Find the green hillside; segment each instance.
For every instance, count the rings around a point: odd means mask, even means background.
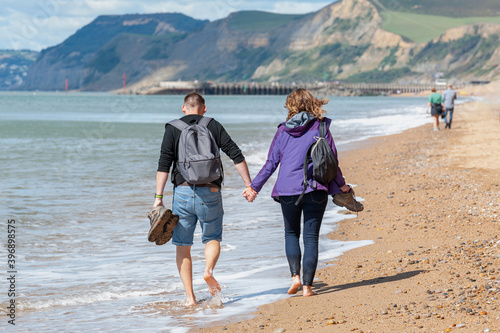
[[[229,18],[229,26],[231,29],[245,31],[254,31],[261,32],[268,31],[274,28],[287,24],[292,21],[300,18],[306,16],[302,14],[300,15],[288,14],[279,14],[257,11],[242,11],[231,14]]]
[[[465,25],[476,23],[483,23],[487,22],[500,24],[500,16],[494,17],[470,17],[456,18],[440,16],[417,14],[402,12],[381,11],[381,14],[384,20],[381,27],[386,30],[400,35],[414,42],[419,43],[427,42],[439,36],[449,29]]]
[[[118,15],[105,15],[97,17],[94,21],[79,30],[59,45],[46,49],[41,52],[44,53],[57,48],[58,53],[64,58],[77,51],[80,59],[84,58],[87,54],[93,54],[119,34],[126,33],[145,35],[153,35],[158,27],[159,22],[168,22],[175,30],[186,32],[195,30],[205,25],[208,21],[197,20],[181,14],[175,13],[165,13],[161,14],[148,14],[142,15],[138,14]]]
[[[445,16],[450,17],[491,17],[500,16],[500,0],[450,0],[452,1],[439,0],[369,0],[382,11],[401,12],[429,15]]]

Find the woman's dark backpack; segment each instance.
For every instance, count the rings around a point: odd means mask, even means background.
[[[315,137],[316,142],[311,144],[305,156],[303,166],[304,177],[303,184],[304,188],[295,205],[298,205],[302,199],[309,184],[315,190],[318,182],[327,186],[337,175],[338,166],[338,162],[334,153],[326,138],[326,123],[321,120],[319,128],[320,137]],[[308,167],[311,160],[313,164],[313,181],[311,184],[307,178]]]

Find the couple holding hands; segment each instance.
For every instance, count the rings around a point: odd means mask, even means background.
[[[271,144],[266,162],[255,178],[251,180],[246,162],[240,150],[219,122],[209,118],[207,126],[216,145],[232,160],[246,187],[242,194],[249,202],[254,201],[264,185],[280,165],[279,174],[271,194],[273,199],[281,204],[285,234],[285,250],[292,279],[288,294],[296,294],[302,285],[304,297],[315,295],[312,288],[318,260],[318,242],[320,229],[329,195],[337,195],[334,201],[337,205],[345,206],[351,210],[362,211],[362,205],[355,201],[352,189],[347,185],[339,167],[334,179],[328,184],[317,183],[315,187],[306,186],[303,196],[304,184],[304,157],[312,143],[319,137],[320,123],[325,121],[326,127],[325,138],[337,157],[337,152],[333,138],[329,130],[331,119],[324,117],[323,105],[327,104],[329,100],[316,98],[307,89],[297,89],[287,96],[285,107],[288,111],[286,121],[280,124]],[[223,215],[220,178],[205,184],[192,184],[186,181],[179,169],[179,143],[182,130],[168,122],[165,129],[156,181],[156,193],[153,211],[148,215],[151,220],[150,241],[160,245],[166,242],[163,238],[168,229],[169,221],[175,220],[173,231],[172,242],[176,247],[176,257],[177,265],[187,297],[186,305],[197,304],[193,289],[191,250],[196,223],[200,220],[206,260],[204,278],[212,295],[219,293],[221,288],[212,274],[220,254],[220,243],[222,239],[222,219]],[[193,91],[185,97],[182,110],[185,115],[180,120],[187,124],[198,124],[207,110],[203,97]],[[164,189],[171,166],[173,166],[171,178],[174,188],[172,211],[164,209],[162,200]],[[304,248],[303,255],[299,242],[302,228]],[[312,173],[308,172],[308,177],[312,177]]]

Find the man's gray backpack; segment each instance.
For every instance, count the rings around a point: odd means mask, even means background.
[[[183,177],[188,183],[198,185],[210,183],[220,178],[222,174],[222,166],[220,156],[219,148],[211,132],[207,127],[212,118],[208,117],[202,117],[198,124],[190,125],[179,119],[174,120],[168,123],[181,130],[178,147],[178,156],[177,167]]]

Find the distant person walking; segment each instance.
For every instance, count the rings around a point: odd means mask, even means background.
[[[285,238],[285,250],[292,278],[292,284],[287,294],[295,294],[301,286],[301,259],[303,275],[303,296],[310,296],[315,295],[312,288],[318,260],[318,245],[319,233],[329,194],[334,195],[342,193],[349,193],[349,203],[337,200],[336,203],[353,210],[361,211],[363,207],[360,203],[354,200],[352,189],[347,185],[339,167],[334,179],[329,183],[325,184],[317,183],[312,180],[312,162],[306,166],[308,182],[304,196],[299,200],[304,189],[304,159],[309,148],[320,136],[320,122],[325,124],[325,138],[337,157],[335,145],[329,129],[332,120],[322,116],[325,112],[322,108],[329,100],[315,98],[307,89],[297,89],[287,97],[285,106],[288,110],[286,121],[280,124],[271,144],[266,162],[252,183],[243,193],[248,201],[253,201],[256,195],[279,166],[280,168],[277,180],[272,192],[272,198],[280,203],[284,220]],[[302,214],[304,218],[303,225],[303,233],[304,253],[302,258],[300,245],[301,225]]]
[[[233,141],[222,125],[214,119],[203,117],[207,109],[204,98],[195,91],[185,96],[182,111],[185,115],[179,121],[175,120],[166,124],[158,166],[156,182],[156,191],[154,207],[163,206],[163,194],[169,172],[172,166],[171,180],[174,187],[172,211],[179,216],[179,221],[173,232],[172,242],[176,247],[176,258],[178,270],[187,296],[186,305],[190,306],[196,304],[196,299],[193,288],[191,249],[193,242],[193,237],[197,222],[200,221],[202,232],[202,241],[205,245],[205,265],[204,278],[212,295],[220,291],[220,286],[212,274],[220,254],[220,243],[222,239],[223,222],[223,210],[221,193],[222,173],[214,180],[209,182],[193,184],[186,181],[186,173],[182,170],[184,163],[180,164],[179,160],[180,152],[186,153],[185,147],[180,147],[181,131],[179,127],[191,125],[205,126],[197,132],[192,135],[199,144],[201,136],[210,137],[208,130],[216,143],[215,150],[221,149],[235,164],[236,169],[246,185],[250,186],[251,180],[245,159],[240,149]],[[190,171],[195,172],[212,171],[193,166]],[[185,145],[191,143],[186,140]],[[196,149],[195,145],[189,147]]]
[[[447,88],[443,93],[442,96],[444,103],[444,105],[446,112],[444,120],[445,120],[445,128],[451,129],[451,126],[454,108],[454,102],[457,97],[457,96],[456,92],[452,89],[452,85],[448,83]]]
[[[430,107],[432,118],[433,116],[433,131],[439,131],[439,118],[440,116],[444,111],[443,99],[441,94],[437,92],[436,88],[432,88],[431,92],[432,92],[430,96],[429,97],[429,101],[426,112],[429,113],[429,109]]]

